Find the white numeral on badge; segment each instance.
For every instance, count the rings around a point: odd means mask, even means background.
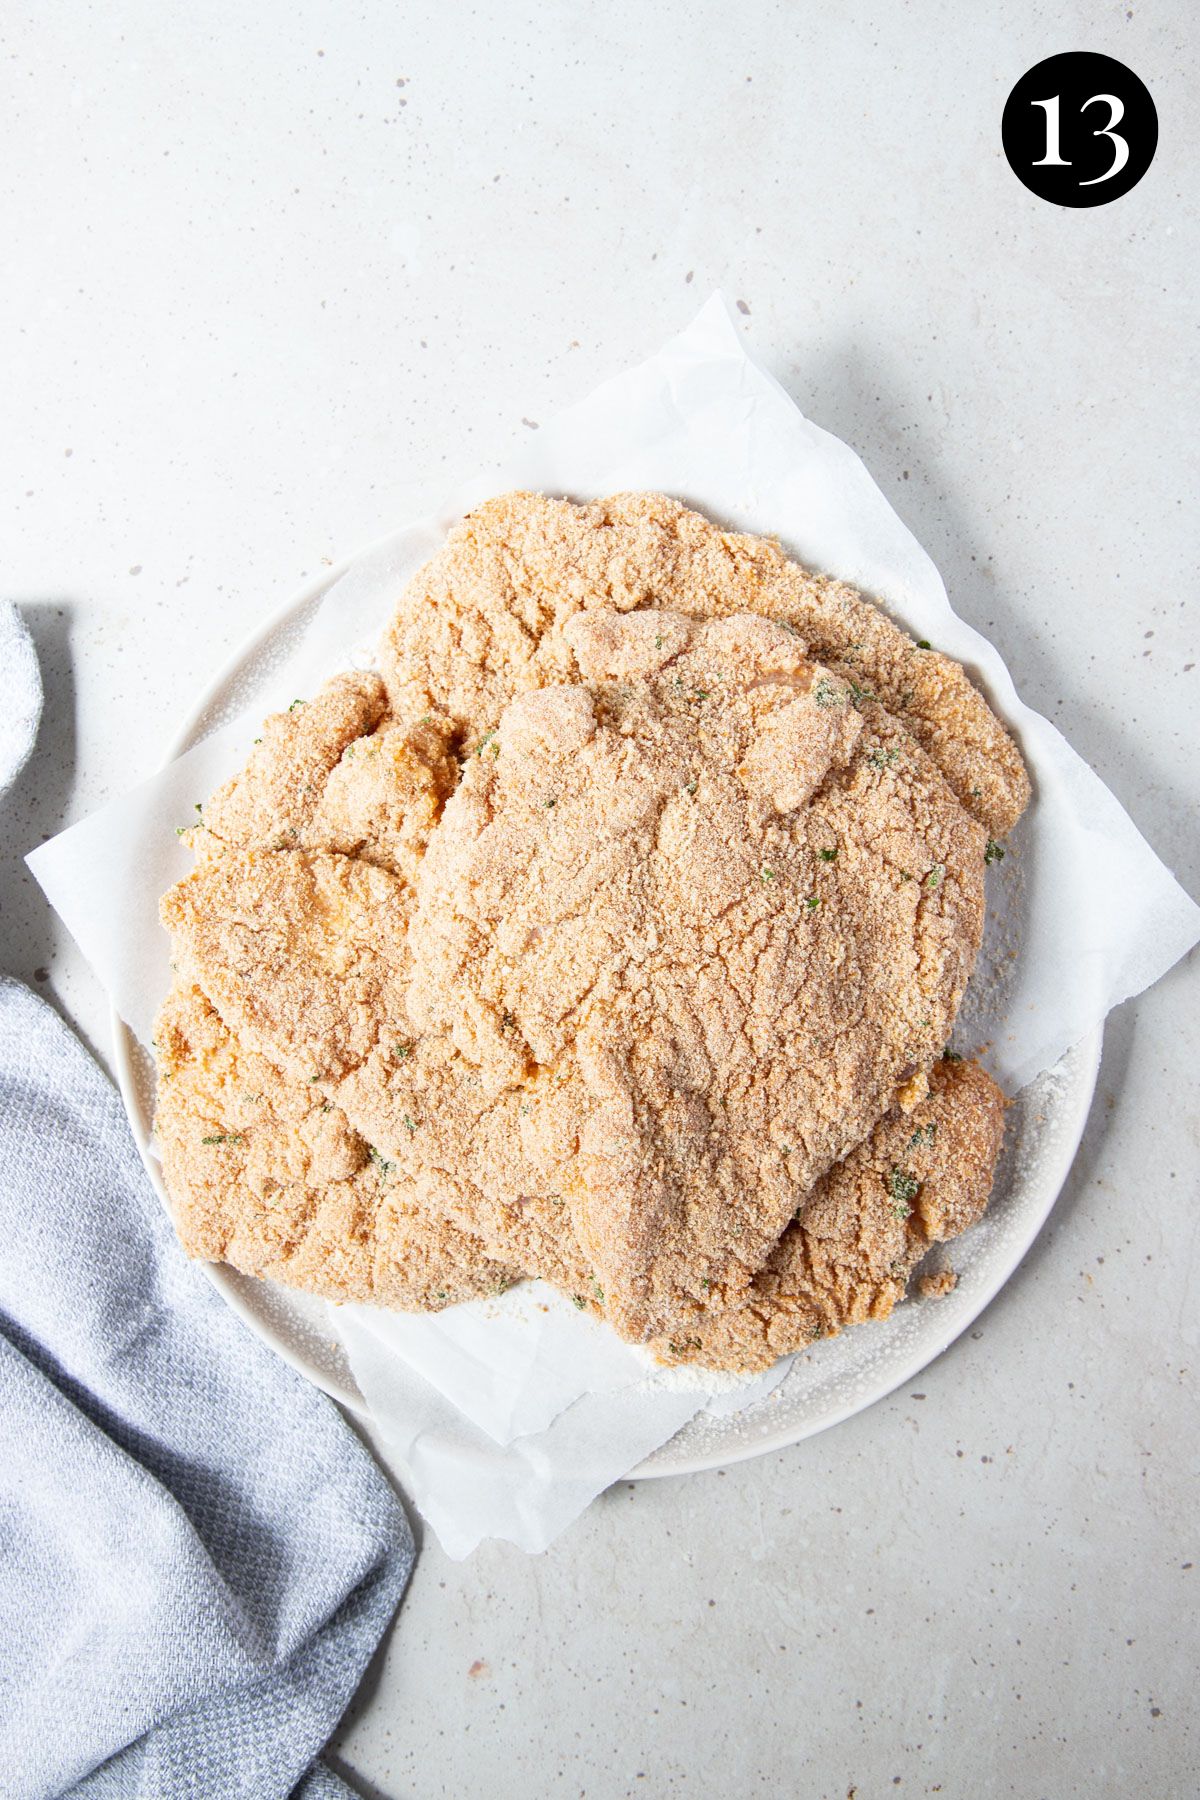
[[[1034,107],[1042,107],[1046,112],[1047,135],[1047,154],[1032,166],[1071,166],[1059,153],[1059,115],[1060,97],[1056,95],[1046,100],[1031,102]]]
[[[1109,94],[1097,94],[1086,101],[1080,109],[1081,113],[1093,105],[1104,101],[1108,106],[1110,115],[1106,127],[1094,131],[1092,135],[1108,137],[1113,145],[1113,159],[1108,170],[1096,177],[1079,182],[1079,186],[1095,185],[1113,178],[1124,168],[1129,159],[1129,147],[1126,139],[1113,129],[1124,117],[1124,106],[1119,97]],[[1044,100],[1031,102],[1032,106],[1044,108],[1046,116],[1046,155],[1031,166],[1072,166],[1060,153],[1060,129],[1059,118],[1060,96],[1056,95]]]
[[[1091,97],[1080,111],[1085,111],[1094,104],[1107,102],[1110,114],[1107,126],[1092,133],[1109,138],[1113,145],[1113,160],[1108,170],[1101,175],[1078,185],[1094,185],[1112,178],[1124,168],[1129,158],[1129,148],[1126,139],[1112,129],[1124,117],[1124,104],[1118,97],[1110,94],[1102,94]]]

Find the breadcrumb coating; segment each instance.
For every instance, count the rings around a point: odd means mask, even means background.
[[[586,506],[517,493],[477,508],[408,587],[382,645],[383,674],[341,675],[267,724],[243,771],[214,794],[188,837],[198,864],[163,900],[177,974],[160,1026],[158,1136],[181,1235],[190,1251],[339,1298],[430,1309],[536,1274],[664,1357],[745,1370],[894,1304],[928,1243],[963,1230],[986,1204],[1002,1125],[1002,1100],[975,1065],[939,1063],[982,936],[984,854],[1025,806],[1029,785],[1016,748],[959,666],[914,643],[852,589],[800,569],[766,541],[731,535],[661,495],[622,495]]]
[[[600,607],[623,612],[672,604],[698,620],[754,611],[796,628],[814,657],[831,664],[898,718],[940,767],[960,801],[998,839],[1008,834],[1027,804],[1031,787],[1017,747],[959,663],[911,640],[885,613],[847,584],[803,569],[770,540],[727,532],[674,499],[655,493],[623,493],[583,505],[538,494],[519,492],[496,496],[470,513],[412,581],[384,638],[381,663],[395,709],[402,718],[438,709],[471,739],[489,730],[518,690],[578,678],[565,626],[578,612]]]
[[[598,614],[571,622],[577,658],[593,683],[528,691],[509,706],[484,753],[471,758],[421,865],[408,1012],[418,1033],[447,1033],[490,1097],[524,1087],[536,1138],[544,1086],[523,1087],[541,1070],[560,1074],[578,1151],[556,1177],[619,1330],[636,1337],[669,1328],[704,1292],[733,1295],[752,1279],[807,1187],[862,1139],[916,1069],[933,1060],[949,1032],[982,934],[984,835],[912,740],[870,729],[844,687],[778,626],[753,615],[698,625],[676,614]],[[372,1112],[372,1129],[400,1154],[400,1135],[382,1107]]]
[[[247,1274],[274,1280],[340,1301],[361,1301],[400,1310],[430,1311],[501,1290],[520,1275],[486,1257],[482,1245],[434,1213],[418,1208],[341,1112],[312,1086],[282,1077],[274,1064],[242,1047],[198,988],[178,985],[166,1001],[155,1028],[160,1073],[156,1131],[178,1235],[190,1256],[227,1262]]]
[[[895,1107],[857,1150],[830,1171],[805,1199],[741,1302],[723,1310],[700,1309],[691,1327],[653,1345],[662,1362],[698,1362],[709,1367],[742,1372],[758,1371],[817,1339],[836,1335],[847,1325],[888,1317],[905,1293],[911,1273],[933,1244],[954,1238],[980,1218],[987,1205],[1003,1137],[1005,1101],[999,1089],[976,1063],[964,1061],[935,1065],[926,1099],[910,1113]],[[945,1274],[923,1279],[922,1292],[932,1298],[954,1286]]]

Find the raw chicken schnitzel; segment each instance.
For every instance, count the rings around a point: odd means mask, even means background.
[[[986,1205],[1002,1129],[1002,1098],[979,1068],[940,1061],[982,936],[985,847],[1020,815],[1029,787],[1017,750],[958,664],[914,643],[853,589],[806,573],[764,540],[732,536],[662,495],[625,495],[584,507],[525,493],[493,500],[468,517],[406,591],[383,643],[383,674],[344,675],[267,724],[243,771],[213,796],[189,837],[198,865],[164,900],[177,977],[160,1025],[159,1142],[182,1236],[191,1251],[334,1296],[426,1310],[536,1274],[669,1359],[747,1369],[895,1303],[927,1245],[961,1231]]]

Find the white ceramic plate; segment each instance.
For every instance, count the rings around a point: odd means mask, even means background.
[[[668,1476],[716,1467],[782,1448],[842,1421],[910,1380],[960,1335],[1013,1274],[1056,1201],[1078,1146],[1093,1097],[1100,1058],[1102,1032],[1098,1027],[1056,1066],[1019,1093],[1009,1110],[1006,1143],[991,1204],[983,1220],[948,1249],[959,1283],[941,1300],[908,1299],[888,1320],[857,1327],[796,1357],[784,1381],[765,1399],[737,1414],[719,1418],[701,1413],[634,1471],[632,1477]],[[276,1285],[250,1279],[223,1265],[201,1265],[229,1305],[278,1354],[344,1406],[362,1414],[363,1402],[340,1346],[331,1339],[324,1302]],[[325,571],[261,626],[202,693],[165,757],[170,762],[228,719],[254,706],[268,677],[299,639],[328,590],[358,557]],[[112,1017],[115,1061],[121,1092],[142,1159],[165,1207],[167,1200],[157,1159],[151,1149],[153,1071],[149,1057],[114,1011]]]

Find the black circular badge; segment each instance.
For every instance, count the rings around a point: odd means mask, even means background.
[[[1099,53],[1073,52],[1049,57],[1023,75],[1010,92],[1002,117],[1002,144],[1007,161],[1019,180],[1038,197],[1064,207],[1090,207],[1104,204],[1129,192],[1151,166],[1158,140],[1158,118],[1152,97],[1140,78],[1119,61]]]

